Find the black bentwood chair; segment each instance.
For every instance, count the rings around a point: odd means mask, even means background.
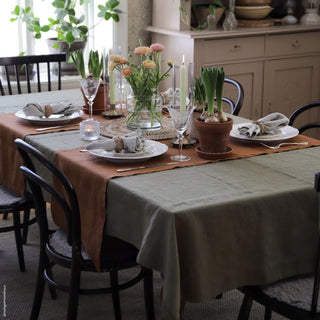
[[[23,272],[25,271],[25,265],[23,249],[23,244],[25,244],[27,240],[28,226],[35,222],[35,218],[30,219],[30,209],[33,208],[33,202],[30,194],[25,193],[25,196],[21,196],[18,194],[8,189],[7,187],[0,183],[0,214],[2,214],[4,220],[7,220],[8,214],[12,212],[13,225],[6,226],[0,227],[0,233],[14,231],[17,251],[19,263],[20,271]],[[23,223],[21,223],[20,214],[23,211]]]
[[[291,320],[320,320],[320,308],[318,305],[320,277],[320,236],[319,238],[318,249],[315,268],[313,274],[303,277],[295,277],[281,281],[271,285],[265,286],[250,286],[238,289],[245,295],[242,304],[238,318],[238,320],[248,320],[251,309],[252,301],[254,300],[265,306],[265,320],[270,320],[273,311]],[[318,171],[315,175],[315,190],[320,193],[320,174]]]
[[[289,125],[292,126],[298,117],[298,116],[302,116],[303,112],[305,115],[306,111],[316,108],[318,108],[320,111],[320,101],[318,101],[316,102],[310,103],[302,106],[297,109],[293,112],[289,118]],[[320,128],[320,122],[311,122],[307,123],[298,128],[300,134],[309,129],[316,128]]]
[[[58,90],[61,90],[61,62],[66,61],[66,53],[56,53],[58,54],[38,55],[15,56],[13,57],[0,57],[0,66],[4,67],[6,76],[7,84],[9,95],[12,95],[13,93],[10,75],[10,69],[14,72],[13,76],[17,84],[17,88],[18,94],[22,93],[21,89],[21,85],[22,77],[25,78],[27,86],[28,93],[31,93],[31,81],[32,69],[34,64],[36,65],[37,75],[37,86],[38,92],[41,92],[40,69],[40,64],[47,64],[47,75],[48,91],[51,91],[52,87],[52,81],[51,76],[50,63],[57,63],[58,67],[57,68],[58,72],[57,76],[58,80]],[[5,95],[5,90],[0,79],[0,87],[1,95]],[[25,70],[25,75],[21,76],[20,70]]]
[[[40,232],[40,255],[36,288],[30,320],[38,319],[46,280],[51,288],[69,292],[67,319],[77,319],[77,313],[79,294],[100,294],[111,293],[112,295],[115,319],[121,319],[119,291],[131,287],[143,279],[144,283],[144,291],[147,319],[154,319],[153,288],[152,270],[140,266],[140,273],[132,279],[124,283],[118,283],[118,271],[138,266],[136,259],[138,250],[132,245],[114,237],[104,236],[102,245],[101,254],[100,271],[110,273],[110,287],[84,289],[80,288],[81,272],[97,272],[94,264],[81,245],[81,227],[77,197],[74,188],[64,173],[36,149],[20,139],[16,139],[15,142],[24,163],[20,168],[31,189],[36,209],[36,215]],[[63,211],[67,222],[67,228],[66,232],[60,229],[53,231],[48,228],[46,204],[43,198],[42,190],[46,190],[51,196],[55,198]],[[36,174],[30,155],[51,172],[56,180],[64,187],[67,197],[66,198],[43,178]],[[71,269],[70,274],[70,286],[54,281],[52,274],[55,264]],[[51,292],[53,298],[55,292]]]
[[[223,101],[229,104],[231,109],[230,113],[234,115],[238,115],[242,107],[244,98],[244,91],[242,85],[237,81],[229,78],[225,78],[224,83],[225,81],[225,87],[227,88],[232,86],[233,87],[236,89],[236,98],[235,103],[232,99],[224,97],[223,96]]]

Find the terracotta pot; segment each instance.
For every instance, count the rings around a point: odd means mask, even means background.
[[[227,152],[228,143],[229,143],[230,132],[232,129],[233,124],[233,120],[229,117],[227,122],[208,123],[201,121],[198,118],[193,121],[198,132],[198,136],[200,145],[200,150],[207,153],[222,153]]]
[[[105,85],[106,86],[100,86],[98,89],[98,91],[93,103],[93,114],[99,114],[105,111],[105,105],[109,104],[109,86]],[[81,90],[85,103],[85,104],[82,108],[85,113],[89,113],[89,106],[88,101],[83,92],[82,88],[79,89]],[[104,91],[106,95],[106,104],[104,100],[104,98],[105,100]]]

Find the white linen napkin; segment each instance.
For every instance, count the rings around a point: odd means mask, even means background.
[[[119,152],[123,151],[131,153],[139,152],[143,150],[145,146],[145,139],[139,131],[137,131],[125,135],[120,137],[115,137],[111,139],[107,139],[103,141],[94,141],[87,145],[86,149],[89,150],[98,149],[102,149],[108,151],[114,151]]]
[[[48,117],[52,114],[58,114],[69,115],[76,111],[80,110],[80,106],[75,106],[71,103],[66,104],[66,103],[61,102],[56,104],[41,105],[37,103],[30,103],[26,104],[23,108],[23,111],[26,116],[30,116],[43,117],[43,116]]]
[[[240,134],[242,135],[246,135],[250,137],[257,136],[264,134],[274,134],[278,132],[282,128],[288,125],[289,121],[289,120],[285,115],[276,112],[268,115],[251,123],[238,128]]]

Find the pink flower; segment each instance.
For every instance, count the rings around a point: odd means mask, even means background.
[[[135,48],[133,53],[136,54],[144,55],[149,52],[149,50],[150,48],[146,46],[141,46],[136,48]]]
[[[108,67],[109,71],[113,71],[115,67],[117,64],[118,63],[112,62],[111,65],[110,63]]]
[[[110,61],[118,63],[123,59],[122,56],[118,55],[110,55],[109,60],[110,58]]]
[[[143,62],[143,66],[147,69],[154,69],[156,66],[155,62],[151,60],[144,60]]]
[[[150,48],[150,52],[160,52],[165,50],[165,47],[161,44],[159,43],[155,43],[151,45]]]
[[[124,77],[128,77],[131,73],[131,68],[128,66],[124,68],[121,73]]]

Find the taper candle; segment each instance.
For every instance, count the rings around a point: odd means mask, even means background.
[[[187,91],[188,83],[188,71],[186,66],[184,62],[184,54],[182,58],[182,63],[180,67],[180,112],[182,113],[184,112],[185,114],[186,106]]]

